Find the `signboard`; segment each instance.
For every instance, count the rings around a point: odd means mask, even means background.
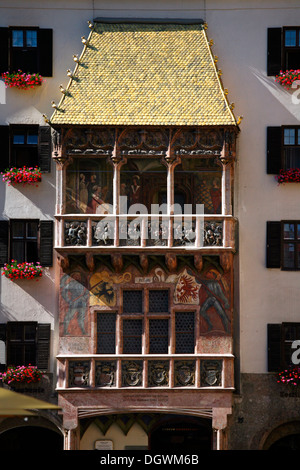
[[[109,440],[99,440],[95,441],[95,450],[113,450],[113,441]]]

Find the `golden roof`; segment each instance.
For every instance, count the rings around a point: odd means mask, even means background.
[[[50,122],[55,125],[71,124],[82,125],[210,125],[236,125],[236,121],[226,97],[216,64],[216,59],[211,50],[203,24],[137,23],[118,23],[95,22],[75,69],[60,102],[52,115]]]

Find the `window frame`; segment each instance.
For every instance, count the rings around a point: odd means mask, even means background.
[[[277,324],[267,324],[267,336],[268,358],[268,372],[278,372],[283,369],[293,365],[292,360],[292,348],[289,346],[296,340],[300,339],[300,322],[284,322]],[[288,338],[288,328],[298,330],[299,334],[299,338]],[[289,355],[290,359],[291,360],[287,361],[287,356]],[[288,353],[289,349],[291,351]]]
[[[30,156],[32,160],[29,165],[24,166],[31,166],[33,167],[38,166],[39,156],[39,125],[15,125],[10,125],[10,163],[12,166],[23,167],[25,164],[17,164],[17,159],[16,152],[23,149],[30,151]],[[33,144],[28,143],[28,136],[30,133],[37,134],[37,143]],[[14,143],[14,137],[19,134],[24,135],[26,142],[22,143]]]
[[[294,51],[298,52],[300,55],[300,26],[295,27],[289,26],[285,26],[283,27],[282,28],[282,69],[286,70],[292,68],[287,66],[287,54]],[[287,46],[285,43],[285,33],[288,31],[295,31],[296,33],[296,45],[294,46]],[[300,60],[299,62],[299,69],[300,67]]]
[[[282,169],[287,170],[291,168],[295,168],[298,166],[288,166],[287,163],[287,159],[285,153],[286,150],[291,149],[295,149],[299,150],[299,161],[300,159],[300,126],[284,125],[282,127],[282,133],[281,140],[282,138],[281,153],[281,163]],[[285,144],[285,130],[291,130],[294,129],[295,131],[295,143],[293,144]]]
[[[300,26],[282,26],[280,27],[273,27],[267,28],[267,76],[275,76],[279,74],[281,70],[287,70],[287,54],[294,51],[299,53],[299,66],[300,64],[300,46],[299,42],[300,32]],[[285,32],[289,30],[296,30],[296,42],[298,40],[298,45],[294,46],[285,46]],[[300,68],[300,67],[289,66],[290,69]]]
[[[171,300],[171,289],[163,287],[139,288],[128,288],[124,286],[119,289],[119,294],[123,300],[123,291],[141,291],[143,295],[143,312],[123,313],[123,302],[121,299],[121,307],[117,310],[112,307],[111,309],[95,309],[95,320],[96,324],[95,331],[95,353],[100,356],[107,355],[115,356],[119,354],[124,355],[129,354],[134,356],[147,355],[152,355],[156,356],[163,355],[174,355],[179,356],[187,354],[196,354],[196,329],[197,309],[190,306],[189,310],[173,304]],[[110,354],[106,353],[99,353],[98,342],[98,335],[99,333],[97,321],[99,315],[105,313],[111,313],[116,315],[115,328],[115,352]],[[193,353],[189,352],[176,352],[176,313],[184,314],[185,313],[192,313],[194,318],[193,327],[193,341],[194,339]],[[123,337],[123,321],[136,320],[142,321],[141,351],[138,353],[124,352],[123,346],[124,344]],[[167,328],[168,342],[167,352],[152,352],[150,348],[150,320],[168,320]],[[168,291],[168,312],[149,312],[149,291]],[[162,335],[151,335],[151,338],[155,337],[159,337]],[[164,331],[162,338],[166,336]],[[182,330],[180,333],[184,333]]]
[[[39,231],[40,225],[40,219],[10,219],[9,247],[9,251],[11,255],[10,258],[16,259],[13,256],[13,245],[17,238],[13,236],[13,226],[15,223],[19,223],[23,224],[23,237],[18,237],[24,245],[24,260],[16,260],[20,263],[25,262],[33,262],[35,263],[39,261],[40,245],[40,229]],[[36,247],[37,259],[33,260],[28,259],[28,243],[35,243]],[[28,224],[35,223],[36,225],[37,236],[33,238],[34,237],[28,237]]]
[[[53,254],[54,232],[54,220],[28,219],[23,219],[12,219],[4,220],[0,221],[0,266],[3,266],[11,261],[11,221],[38,221],[38,260],[42,267],[53,267]]]
[[[300,227],[300,221],[292,220],[282,220],[281,223],[281,242],[280,240],[281,246],[281,270],[286,271],[299,271],[300,269],[300,259],[298,262],[297,258],[297,254],[298,252],[300,255],[300,237],[298,238],[297,239],[298,229],[298,224]],[[292,267],[288,267],[284,266],[284,246],[289,244],[293,244],[295,246],[294,253],[294,266]],[[284,236],[284,226],[285,224],[294,225],[294,238],[292,239],[285,239]],[[299,244],[299,252],[296,249]],[[299,236],[300,234],[300,229],[299,231]]]
[[[38,369],[46,371],[49,369],[51,333],[51,327],[50,323],[41,323],[34,321],[12,321],[4,324],[0,324],[1,328],[1,339],[5,344],[5,349],[6,363],[1,365],[1,370],[4,370],[12,366],[29,365],[29,362],[25,361],[24,350],[23,353],[22,362],[14,364],[10,359],[12,343],[14,341],[10,338],[11,328],[15,325],[23,328],[23,340],[14,342],[21,344],[26,345],[24,338],[24,331],[27,326],[35,326],[35,336],[34,341],[28,341],[27,345],[32,345],[33,351],[35,358],[33,361],[31,358],[30,364],[37,367]]]
[[[26,64],[26,56],[24,62],[22,55],[30,53],[34,54],[27,63],[27,64],[31,63],[31,67],[35,70],[21,70],[26,73],[38,73],[43,77],[53,77],[53,28],[41,28],[37,26],[8,26],[0,28],[0,35],[1,43],[3,46],[0,52],[0,72],[16,72]],[[37,45],[33,47],[26,44],[22,46],[12,46],[12,31],[14,30],[30,31],[35,30],[37,33]],[[18,63],[19,58],[20,58],[20,62]]]

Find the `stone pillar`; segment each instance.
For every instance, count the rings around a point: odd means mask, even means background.
[[[213,435],[213,450],[227,450],[227,443],[226,434],[227,422],[228,420],[227,416],[232,413],[232,408],[213,408],[213,417],[212,421]]]

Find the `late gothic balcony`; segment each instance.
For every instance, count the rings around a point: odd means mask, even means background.
[[[149,355],[96,355],[58,355],[58,390],[99,389],[146,389],[150,388],[161,389],[180,389],[184,388],[228,390],[233,389],[233,354],[197,354]]]
[[[192,215],[182,216],[174,215],[170,216],[146,215],[119,215],[115,216],[109,215],[89,215],[78,214],[74,215],[62,215],[56,216],[57,223],[55,249],[65,253],[85,253],[87,250],[96,254],[115,251],[131,251],[140,252],[157,250],[188,251],[201,250],[208,253],[221,250],[235,252],[235,235],[236,221],[234,217],[221,215]]]

